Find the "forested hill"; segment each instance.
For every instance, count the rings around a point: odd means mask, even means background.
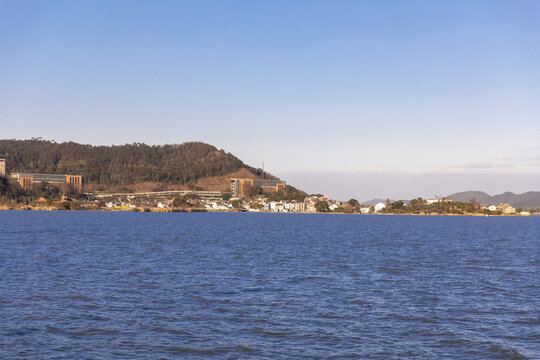
[[[80,174],[85,176],[86,182],[108,186],[113,185],[125,185],[146,182],[154,182],[180,184],[194,183],[200,179],[224,176],[242,169],[260,175],[262,171],[248,166],[234,156],[213,146],[199,142],[190,142],[181,144],[154,146],[138,143],[115,146],[99,146],[85,145],[72,142],[59,143],[38,139],[30,140],[0,140],[0,158],[5,158],[8,172],[25,172],[59,174]]]

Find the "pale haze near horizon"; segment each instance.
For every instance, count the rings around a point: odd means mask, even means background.
[[[0,2],[0,138],[27,139],[33,137],[98,145],[140,142],[158,144],[203,141],[230,152],[251,166],[260,167],[264,161],[266,170],[311,193],[323,193],[333,198],[366,200],[375,197],[403,199],[472,190],[486,191],[492,195],[505,191],[521,192],[540,189],[540,3],[535,1],[371,2],[356,1],[104,2]]]

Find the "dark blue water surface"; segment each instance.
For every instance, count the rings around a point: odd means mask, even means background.
[[[208,213],[29,212],[0,211],[0,359],[97,359],[237,358],[300,359],[359,358],[374,359],[507,359],[540,358],[540,217],[459,217]]]

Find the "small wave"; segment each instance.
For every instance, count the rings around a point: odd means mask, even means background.
[[[45,329],[46,334],[47,333],[58,335],[71,336],[77,336],[100,335],[117,335],[122,333],[118,330],[114,329],[92,328],[85,329],[81,330],[66,330],[51,326],[50,326]]]
[[[255,352],[257,350],[243,345],[239,345],[232,347],[227,347],[211,349],[201,349],[185,347],[170,347],[166,348],[166,350],[175,354],[188,354],[209,355],[217,355],[224,354],[232,352],[251,353]]]
[[[82,295],[71,295],[67,297],[73,300],[90,301],[94,301],[95,299]]]
[[[20,328],[18,329],[10,329],[6,330],[4,334],[7,336],[24,336],[40,330],[36,328]]]
[[[517,324],[535,325],[540,325],[540,319],[536,318],[532,319],[523,319],[523,318],[521,319],[513,320],[512,323]]]
[[[99,306],[98,305],[90,304],[81,304],[73,307],[81,309],[94,310],[99,308]]]
[[[337,314],[335,313],[324,313],[320,315],[320,318],[327,319],[342,319],[346,318],[346,316]]]
[[[150,330],[157,332],[160,332],[173,334],[184,335],[193,336],[193,332],[192,334],[191,332],[186,330],[172,329],[165,328],[159,327],[155,327]]]
[[[490,354],[489,358],[507,359],[514,360],[525,359],[526,357],[515,349],[491,342],[492,341],[480,341],[480,342],[462,338],[455,338],[451,339],[443,339],[439,340],[439,343],[450,345],[453,345],[470,349],[468,352],[470,353],[487,352]]]
[[[114,329],[90,328],[84,330],[71,332],[68,334],[76,336],[97,335],[117,335],[122,333],[118,330]]]
[[[497,344],[491,343],[489,346],[488,351],[499,358],[504,359],[513,359],[511,360],[525,359],[525,356],[520,353],[516,350],[515,349],[507,348]]]
[[[472,346],[472,341],[467,339],[459,338],[452,338],[448,339],[443,339],[439,340],[439,343],[451,345],[455,345]]]
[[[141,292],[135,288],[128,288],[130,289],[124,288],[121,288],[116,290],[116,292],[120,293],[135,294],[140,294]]]
[[[441,321],[441,318],[436,316],[432,317],[412,316],[398,316],[399,319],[405,321],[410,321],[426,323],[437,323]]]
[[[379,269],[380,272],[394,275],[398,275],[404,273],[404,270],[397,268],[389,268],[385,267]]]
[[[224,352],[217,349],[200,349],[184,347],[170,347],[166,348],[166,350],[174,354],[189,354],[210,355],[217,355],[222,353]]]
[[[45,330],[46,333],[58,335],[63,335],[64,333],[61,329],[51,326],[47,326]]]
[[[451,337],[455,336],[455,334],[451,332],[447,331],[434,332],[433,329],[429,328],[421,329],[423,328],[415,328],[403,332],[403,335],[407,336],[414,335],[420,335],[432,337]]]
[[[264,289],[260,287],[257,287],[253,288],[245,288],[241,291],[246,292],[260,292],[264,290]]]
[[[145,306],[140,309],[142,309],[146,311],[149,310],[153,311],[166,310],[172,309],[176,308],[176,306],[170,305],[164,305],[160,306]]]
[[[256,334],[261,334],[267,336],[283,338],[288,336],[289,335],[285,332],[279,331],[272,331],[266,330],[259,328],[255,328],[251,331]]]
[[[329,276],[313,275],[307,275],[302,278],[309,280],[315,279],[330,280],[333,278]]]

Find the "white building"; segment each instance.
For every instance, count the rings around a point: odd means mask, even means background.
[[[374,205],[374,210],[375,212],[379,212],[383,210],[385,207],[386,209],[386,204],[381,202],[378,203]]]
[[[212,208],[215,210],[228,210],[228,206],[217,202],[213,202],[215,203],[212,203]]]
[[[273,211],[280,212],[284,212],[285,210],[284,204],[280,203],[276,203],[274,207]]]

